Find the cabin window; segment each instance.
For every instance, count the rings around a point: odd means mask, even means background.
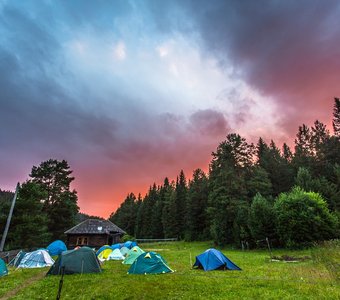
[[[77,240],[77,245],[88,245],[88,237],[78,237]]]

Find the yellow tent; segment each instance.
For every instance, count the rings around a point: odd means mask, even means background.
[[[98,254],[98,259],[101,261],[107,260],[109,256],[113,250],[110,248],[108,248],[100,252],[99,256]]]

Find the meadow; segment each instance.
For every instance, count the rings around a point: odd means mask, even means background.
[[[221,249],[224,254],[242,269],[242,271],[214,271],[206,272],[191,268],[196,256],[213,245],[209,242],[171,242],[165,243],[141,244],[141,248],[160,253],[175,272],[161,275],[127,275],[128,266],[123,264],[119,261],[109,261],[102,264],[103,272],[98,274],[65,275],[60,299],[224,299],[340,299],[340,288],[336,273],[332,272],[322,260],[319,252],[312,249],[294,251],[282,249],[273,251],[273,255],[280,257],[284,255],[297,258],[306,258],[298,262],[271,261],[267,250],[256,250],[244,251],[227,248]],[[61,276],[45,276],[49,268],[37,269],[23,269],[15,270],[10,267],[8,276],[0,278],[0,299],[56,299],[59,283]],[[337,260],[340,254],[336,251],[333,258]]]

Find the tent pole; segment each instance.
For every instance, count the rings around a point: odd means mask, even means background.
[[[5,242],[8,232],[12,216],[14,209],[14,207],[18,192],[19,188],[19,183],[17,183],[15,194],[13,198],[9,213],[6,224],[3,235],[1,240],[0,247],[0,252],[2,252],[4,247]]]

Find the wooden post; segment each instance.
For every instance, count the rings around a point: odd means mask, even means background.
[[[0,252],[2,252],[4,247],[5,242],[8,232],[12,216],[15,204],[15,203],[17,196],[19,188],[19,183],[17,183],[15,194],[13,198],[9,213],[6,224],[3,235],[1,240],[0,247]]]
[[[270,255],[271,260],[272,258],[272,253],[269,240],[267,236],[266,239],[269,251]]]

